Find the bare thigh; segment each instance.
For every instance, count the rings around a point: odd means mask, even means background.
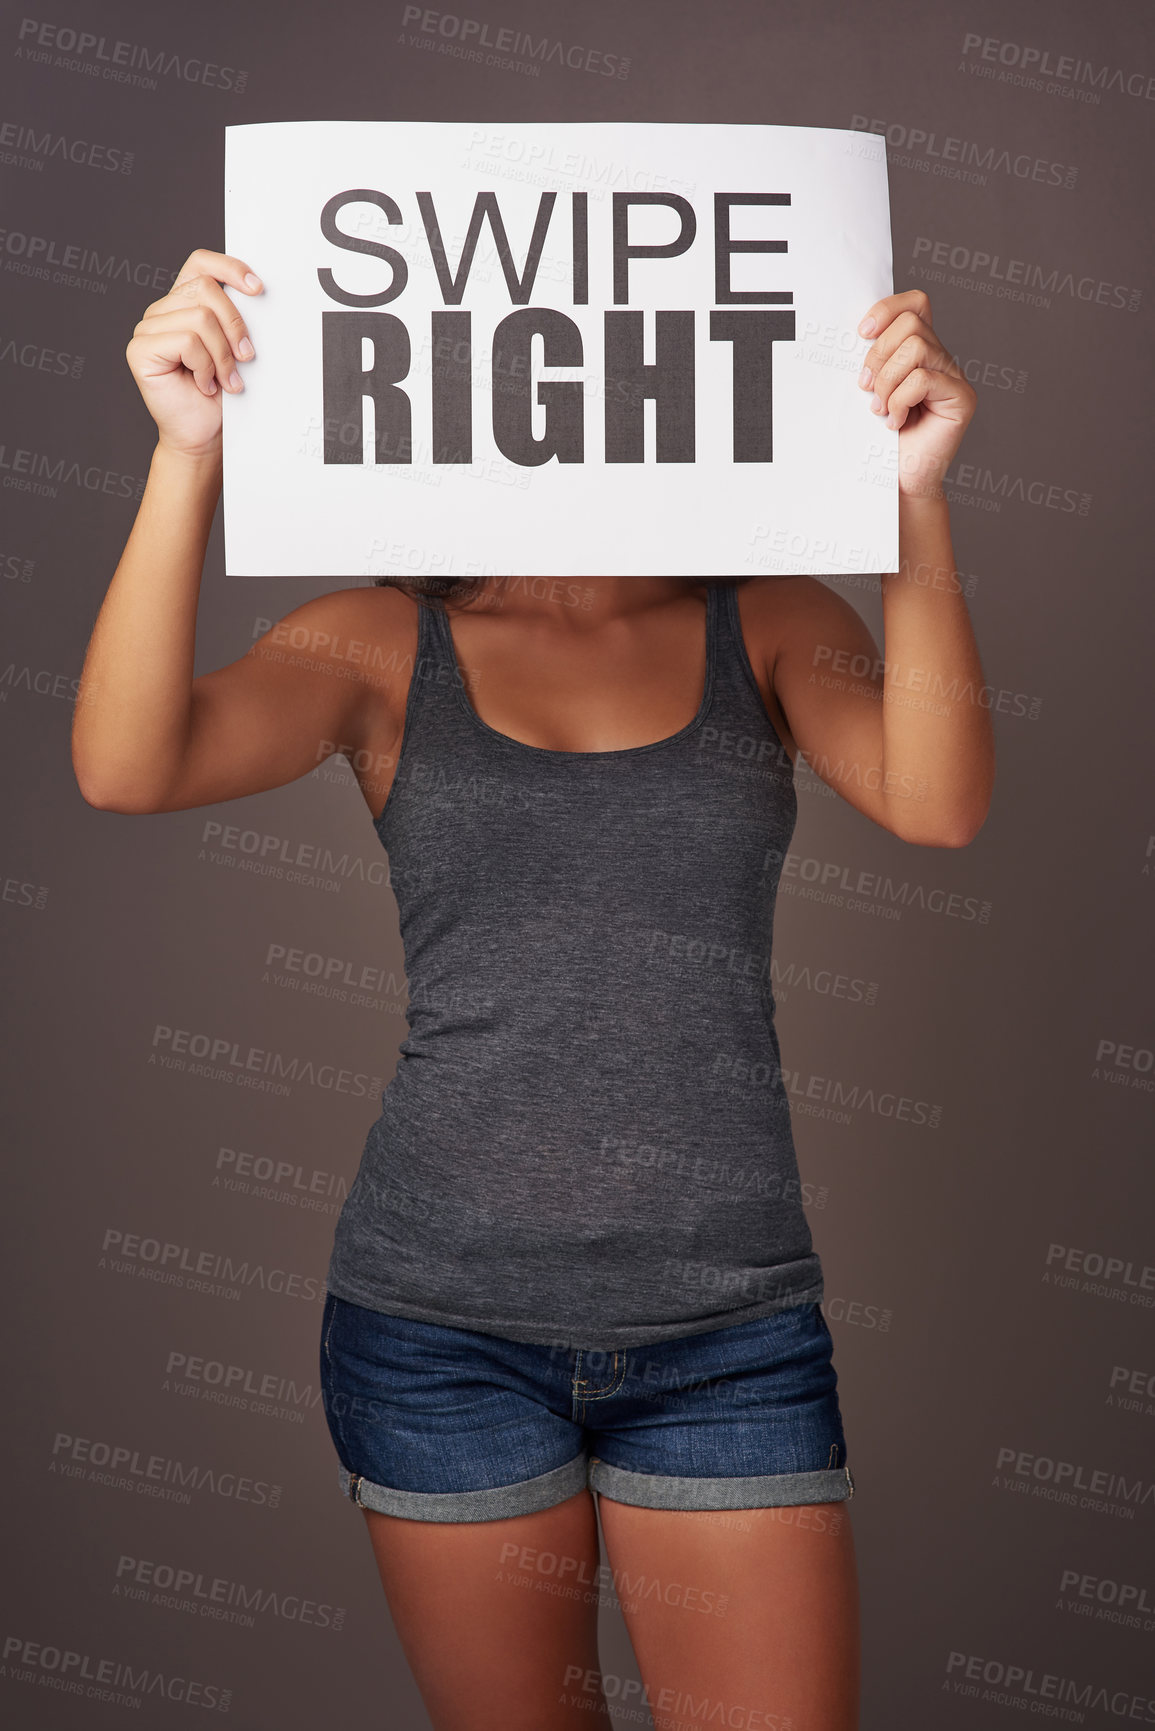
[[[857,1571],[851,1522],[845,1502],[719,1513],[658,1511],[630,1506],[602,1496],[600,1511],[609,1567],[621,1604],[657,1731],[688,1731],[728,1724],[789,1727],[789,1731],[858,1731],[860,1635]]]
[[[597,1573],[599,1562],[597,1517],[591,1492],[584,1490],[549,1510],[502,1520],[467,1523],[425,1522],[363,1510],[392,1620],[435,1731],[592,1731],[608,1726],[597,1655]],[[525,1548],[534,1554],[558,1558],[558,1568],[525,1567]]]

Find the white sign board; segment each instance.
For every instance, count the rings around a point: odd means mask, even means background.
[[[264,295],[231,294],[248,320],[257,358],[241,367],[246,389],[223,402],[226,569],[232,575],[719,575],[880,572],[898,567],[897,432],[879,425],[856,381],[868,343],[855,329],[871,303],[893,290],[885,145],[881,136],[839,129],[737,124],[304,122],[227,126],[225,248],[262,276]]]

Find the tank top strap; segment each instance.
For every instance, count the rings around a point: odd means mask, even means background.
[[[414,672],[419,678],[426,708],[432,704],[449,716],[455,711],[458,700],[455,687],[461,680],[447,621],[447,616],[442,605],[419,601],[417,647]]]
[[[720,658],[719,642],[724,626],[724,610],[720,604],[720,597],[717,585],[710,583],[707,587],[706,606],[706,689],[713,693]]]
[[[414,595],[417,614],[415,646],[408,678],[400,752],[393,782],[394,790],[406,779],[409,761],[417,750],[437,749],[454,707],[453,683],[455,672],[439,628],[443,620],[439,609]],[[387,812],[391,812],[396,803],[392,789],[377,821],[379,825]]]
[[[739,610],[737,584],[726,583],[711,589],[717,598],[717,639],[715,685],[719,698],[746,707],[752,690],[757,694],[757,686],[744,638]]]
[[[447,658],[447,647],[442,638],[441,627],[444,618],[441,606],[428,604],[423,600],[419,600],[418,650],[426,665],[432,668],[444,664]]]

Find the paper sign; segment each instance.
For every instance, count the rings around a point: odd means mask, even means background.
[[[881,136],[839,129],[676,123],[487,124],[314,121],[227,126],[225,251],[244,259],[267,285],[259,298],[231,291],[248,322],[257,357],[241,368],[246,390],[223,401],[226,570],[233,575],[717,575],[876,572],[897,568],[897,431],[880,426],[856,382],[868,343],[855,329],[869,306],[893,288],[885,146]]]

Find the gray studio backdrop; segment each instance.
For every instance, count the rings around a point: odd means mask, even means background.
[[[1149,11],[1132,5],[883,4],[478,0],[462,13],[350,0],[269,7],[64,1],[43,17],[8,8],[1,30],[3,117],[0,735],[7,769],[0,917],[6,941],[7,1319],[3,1709],[19,1728],[190,1725],[221,1711],[246,1731],[344,1722],[413,1731],[428,1724],[387,1617],[359,1512],[341,1498],[316,1383],[317,1336],[331,1231],[403,1032],[404,976],[387,862],[348,770],[337,761],[287,788],[213,808],[134,818],[86,807],[70,774],[69,730],[83,650],[144,485],[152,432],[122,355],[133,325],[196,244],[222,245],[222,130],[228,122],[321,118],[739,120],[886,130],[897,286],[929,289],[935,322],[978,390],[978,412],[948,480],[957,558],[980,638],[1000,757],[993,811],[965,851],[909,847],[872,825],[800,768],[800,819],[779,905],[775,982],[808,1215],[823,1262],[856,1494],[868,1729],[1015,1725],[1024,1713],[1093,1727],[1155,1722],[1155,1256],[1150,1155],[1155,1027],[1143,976],[1155,858],[1149,764],[1150,482],[1144,439],[1152,291],[1146,182],[1155,112],[1155,40]],[[198,670],[224,664],[323,581],[224,579],[218,515],[201,604]],[[647,1722],[613,1590],[605,1594],[603,1658],[620,1725]],[[880,634],[878,581],[836,580]],[[244,1065],[251,1050],[277,1055],[278,1078]]]

